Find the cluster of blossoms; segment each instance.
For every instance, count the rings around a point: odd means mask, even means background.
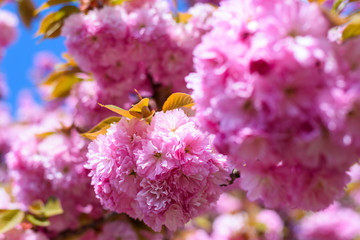
[[[359,56],[358,39],[349,41],[340,46],[326,38],[330,25],[317,4],[311,4],[300,1],[259,1],[253,0],[239,1],[232,0],[223,2],[213,18],[213,30],[205,36],[194,52],[196,72],[187,76],[188,86],[194,90],[193,97],[197,105],[197,116],[203,129],[216,135],[214,144],[221,153],[228,155],[230,163],[241,171],[241,187],[248,192],[248,196],[250,200],[262,199],[267,207],[286,207],[318,210],[326,207],[342,194],[344,188],[350,179],[346,172],[358,159],[360,147],[359,108]]]
[[[4,104],[0,102],[0,153],[0,183],[4,182],[5,181],[7,177],[5,160],[4,159],[5,154],[6,154],[10,147],[9,134],[9,130],[8,128],[11,122],[11,118],[8,107],[4,105]]]
[[[0,9],[0,30],[1,28],[0,37],[0,60],[2,59],[4,50],[7,47],[14,41],[17,35],[17,29],[18,21],[16,16],[12,13],[8,11]]]
[[[15,229],[10,230],[12,231],[7,232],[4,234],[0,234],[0,240],[42,240],[46,240],[50,239],[44,234],[39,232],[36,232],[30,229],[17,228]]]
[[[2,99],[6,97],[8,93],[8,89],[5,79],[4,75],[0,73],[0,99]]]
[[[62,35],[66,38],[65,43],[69,52],[83,71],[92,73],[95,81],[90,82],[86,81],[79,84],[72,94],[77,101],[77,108],[82,109],[84,118],[89,118],[89,115],[106,116],[106,111],[100,108],[97,103],[118,105],[125,108],[136,101],[131,93],[136,89],[144,96],[152,96],[158,93],[159,89],[170,91],[177,91],[188,92],[184,77],[193,70],[192,55],[193,49],[200,41],[203,34],[209,30],[209,22],[215,8],[207,4],[198,4],[189,12],[193,15],[187,23],[176,23],[167,1],[157,0],[153,1],[129,1],[120,6],[105,6],[104,8],[91,10],[86,15],[81,13],[73,15],[67,18],[62,29]],[[94,125],[98,122],[88,121],[88,125]]]
[[[78,218],[81,214],[88,214],[95,218],[101,215],[102,209],[90,186],[90,180],[87,176],[89,172],[83,166],[86,161],[87,146],[88,142],[77,133],[75,129],[58,132],[47,132],[51,129],[54,129],[54,123],[45,123],[45,121],[38,125],[33,125],[21,130],[22,134],[18,138],[13,144],[6,158],[9,174],[12,180],[12,192],[22,209],[26,209],[30,205],[36,200],[41,200],[45,202],[51,197],[56,196],[60,200],[64,210],[64,214],[50,218],[51,224],[50,229],[56,232],[71,228],[75,228],[79,225]],[[54,117],[60,117],[50,114],[48,119],[53,121]]]
[[[338,204],[334,204],[325,210],[309,215],[302,219],[296,229],[299,240],[324,240],[328,239],[337,240],[351,240],[355,239],[360,236],[360,215],[352,209],[348,208],[342,207]]]
[[[31,77],[35,83],[38,83],[44,80],[45,77],[54,70],[55,66],[58,62],[59,61],[55,55],[54,55],[50,52],[43,51],[36,54],[34,58],[34,64],[33,68],[31,72]]]
[[[184,229],[175,233],[175,239],[180,240],[222,240],[243,239],[266,240],[294,239],[305,240],[353,240],[360,237],[360,214],[355,210],[360,205],[355,205],[351,206],[337,202],[332,205],[323,211],[307,213],[298,210],[292,211],[278,211],[266,209],[255,203],[248,201],[243,193],[237,190],[232,190],[221,195],[214,210],[206,215],[196,218]],[[348,202],[349,198],[343,198],[342,201]]]
[[[183,230],[175,234],[175,239],[184,240],[223,240],[242,239],[265,240],[279,240],[285,238],[284,233],[285,228],[284,223],[278,213],[272,210],[263,209],[241,197],[241,192],[237,191],[230,191],[221,195],[214,210],[208,214],[195,219]]]
[[[0,183],[4,182],[7,178],[6,167],[4,161],[4,156],[8,150],[10,145],[9,136],[9,126],[11,122],[11,118],[8,106],[2,101],[8,94],[8,87],[6,83],[5,77],[0,71],[0,132],[1,130],[0,137]],[[0,62],[2,60],[5,48],[9,46],[15,39],[17,35],[17,27],[18,21],[16,16],[12,13],[8,11],[0,9]]]
[[[214,152],[210,144],[210,139],[200,132],[194,122],[181,110],[172,110],[165,113],[157,112],[153,118],[150,125],[144,121],[137,119],[128,120],[123,117],[118,124],[112,124],[105,135],[99,135],[97,139],[89,145],[88,160],[87,168],[91,170],[90,174],[95,191],[104,208],[121,213],[125,213],[134,218],[141,219],[149,226],[156,231],[160,231],[163,224],[172,231],[182,226],[192,218],[206,212],[212,204],[216,202],[221,192],[220,185],[225,183],[228,175],[224,157]]]
[[[299,0],[188,0],[191,7],[187,13],[171,12],[171,4],[164,0],[93,1],[80,0],[80,12],[67,16],[61,31],[70,54],[64,55],[68,63],[55,66],[57,58],[44,52],[36,57],[32,76],[37,84],[50,74],[39,95],[56,99],[40,106],[26,91],[20,96],[17,123],[12,123],[9,111],[0,101],[0,220],[10,210],[18,210],[26,216],[21,224],[4,233],[0,225],[0,240],[38,240],[61,239],[94,240],[134,239],[219,240],[250,239],[256,240],[315,239],[353,240],[360,237],[360,215],[356,210],[360,205],[360,168],[357,163],[360,149],[360,40],[356,38],[343,42],[339,37],[344,25],[329,34],[331,24],[318,5]],[[0,10],[0,54],[15,38],[17,20],[10,13]],[[34,213],[35,203],[44,202],[56,196],[65,212],[56,216]],[[191,92],[196,103],[194,109],[187,108],[194,104],[188,94],[171,100],[176,107],[163,104],[164,112],[149,111],[159,109],[166,97],[176,91]],[[288,209],[323,210],[344,193],[344,188],[351,179],[345,198],[321,212],[309,213]],[[150,104],[133,111],[127,109],[143,95]],[[106,107],[127,117],[107,119],[90,131],[86,131],[112,114]],[[0,99],[6,95],[6,86],[0,74]],[[50,221],[50,226],[44,227],[30,217]],[[53,94],[57,86],[64,86],[60,95]],[[101,108],[98,103],[115,105]],[[89,137],[95,140],[91,143],[83,137]],[[252,201],[260,199],[265,203]],[[270,210],[264,207],[280,208]]]

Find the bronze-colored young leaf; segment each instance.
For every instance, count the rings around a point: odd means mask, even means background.
[[[94,141],[99,135],[106,134],[106,132],[108,128],[109,127],[103,127],[105,128],[98,130],[100,131],[89,133],[84,133],[80,135],[92,141]]]
[[[48,0],[47,2],[43,3],[40,7],[35,10],[34,14],[36,15],[40,13],[40,12],[49,8],[49,7],[65,3],[75,2],[75,0]]]
[[[43,38],[54,38],[60,35],[64,20],[69,16],[74,13],[80,12],[79,11],[79,10],[76,6],[68,5],[70,6],[65,6],[58,10],[58,11],[48,14],[41,22],[38,31],[36,35],[38,36],[43,35]]]
[[[190,95],[183,93],[175,93],[171,95],[170,95],[163,105],[163,111],[166,112],[166,111],[184,107],[187,108],[192,108],[190,107],[194,106],[194,102]]]
[[[115,5],[113,6],[117,5],[121,5],[126,1],[130,1],[128,0],[112,0],[110,1],[111,5]]]
[[[60,80],[65,77],[69,76],[73,76],[78,73],[81,72],[80,68],[71,66],[68,65],[70,64],[62,64],[59,68],[52,72],[42,84],[46,85],[50,85]]]
[[[45,207],[44,203],[40,200],[35,200],[28,208],[29,212],[33,214],[38,216],[42,216],[44,213],[44,207]]]
[[[23,211],[19,210],[0,210],[0,234],[4,233],[12,229],[21,223],[25,215]]]
[[[129,111],[130,114],[134,117],[140,119],[149,119],[155,114],[155,110],[151,110],[150,112],[150,109],[148,107],[144,106],[142,111],[141,113],[133,111]]]
[[[121,117],[109,117],[102,121],[94,127],[89,131],[80,135],[87,138],[91,140],[95,140],[99,134],[105,134],[107,129],[109,128],[111,124],[115,122],[119,122],[121,119]]]
[[[33,2],[31,1],[33,0],[18,0],[17,2],[18,10],[20,17],[22,21],[26,27],[30,27],[32,22],[34,18],[35,7]]]
[[[62,54],[62,58],[66,60],[67,61],[67,65],[70,66],[77,67],[77,65],[74,59],[69,53],[65,52],[63,53]]]
[[[44,215],[45,217],[49,217],[57,215],[63,214],[64,211],[63,210],[61,203],[59,199],[54,197],[50,197],[47,201],[44,208]]]
[[[26,220],[30,222],[32,224],[36,226],[46,227],[50,225],[50,221],[47,218],[43,217],[39,217],[29,214],[26,215]]]
[[[360,35],[360,18],[355,18],[357,19],[352,20],[346,27],[343,31],[342,35],[342,39],[345,40],[351,38],[356,37]]]
[[[129,113],[130,112],[126,110],[121,108],[114,105],[106,105],[98,104],[102,107],[104,107],[118,114],[127,118],[131,119],[134,117]]]
[[[177,15],[177,19],[176,19],[178,23],[184,23],[186,24],[192,16],[191,14],[182,12],[179,12]]]
[[[134,112],[138,112],[141,113],[144,106],[148,107],[149,105],[149,98],[144,98],[142,99],[130,109],[129,108],[129,113],[130,111]]]
[[[81,81],[80,77],[79,79],[75,74],[71,75],[65,75],[58,79],[51,92],[50,99],[54,99],[66,97],[69,95],[74,84],[75,84]]]
[[[40,140],[42,140],[56,133],[57,132],[50,131],[52,132],[47,132],[36,134],[35,135],[36,138]]]

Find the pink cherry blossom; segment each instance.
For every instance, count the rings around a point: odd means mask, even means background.
[[[74,130],[68,133],[57,133],[51,134],[43,139],[35,134],[44,133],[33,127],[23,131],[19,138],[15,141],[6,157],[9,173],[12,183],[12,189],[17,201],[21,204],[23,208],[27,208],[32,202],[39,199],[45,202],[52,196],[58,197],[64,210],[64,214],[56,216],[50,219],[52,223],[49,228],[57,232],[69,228],[75,228],[79,225],[77,217],[81,214],[89,214],[94,217],[98,217],[101,212],[100,206],[94,194],[90,188],[90,180],[87,176],[89,172],[83,167],[87,146],[87,142]]]
[[[299,240],[323,240],[327,239],[340,240],[350,240],[355,238],[360,235],[359,228],[360,218],[359,214],[351,209],[342,207],[336,204],[323,211],[312,214],[302,219],[297,229],[297,235]]]
[[[161,112],[156,113],[149,126],[143,121],[136,119],[129,120],[122,118],[119,123],[111,125],[106,135],[101,135],[89,145],[88,160],[87,168],[91,170],[90,174],[97,196],[105,208],[113,211],[126,213],[132,217],[140,219],[156,231],[160,231],[163,224],[172,231],[182,226],[192,218],[205,212],[218,199],[220,192],[220,185],[227,180],[227,172],[224,157],[214,152],[209,144],[209,139],[202,134],[192,120],[181,110],[172,110],[165,113]]]
[[[14,41],[17,36],[17,30],[18,20],[16,16],[12,13],[8,11],[4,10],[0,10],[0,27],[1,31],[0,36],[0,49],[3,48],[7,47]]]
[[[187,77],[188,87],[192,89],[197,108],[197,117],[203,130],[215,134],[214,146],[222,153],[228,155],[230,163],[241,171],[241,187],[248,191],[248,197],[252,200],[262,199],[265,205],[271,207],[287,206],[293,208],[299,207],[309,210],[317,210],[325,208],[342,195],[344,187],[350,180],[346,173],[352,164],[357,161],[359,153],[358,136],[358,84],[357,51],[347,52],[354,48],[355,42],[350,42],[341,46],[328,40],[327,35],[330,25],[323,15],[317,4],[311,4],[300,1],[260,1],[250,0],[240,1],[223,1],[212,20],[212,30],[205,36],[194,52],[195,71]]]

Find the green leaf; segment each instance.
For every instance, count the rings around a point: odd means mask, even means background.
[[[134,117],[129,113],[130,112],[126,110],[121,108],[114,105],[106,105],[98,104],[102,107],[104,107],[118,114],[127,118],[131,119]]]
[[[65,6],[63,7],[57,11],[49,14],[41,21],[40,26],[36,35],[38,36],[43,35],[43,38],[54,38],[60,35],[62,26],[63,26],[64,20],[69,16],[74,13],[78,13],[79,9],[75,6],[69,5],[71,6]]]
[[[50,99],[62,98],[67,97],[70,93],[73,86],[75,84],[81,81],[82,80],[75,75],[63,75],[65,76],[60,76],[62,77],[58,79],[51,92]]]
[[[57,98],[61,98],[65,97],[69,95],[74,85],[79,82],[85,80],[79,77],[78,77],[81,70],[76,64],[72,58],[68,55],[64,55],[64,56],[68,62],[56,65],[55,70],[49,75],[45,81],[40,84],[50,86],[51,88],[50,96],[47,96],[48,100],[52,100]]]
[[[40,12],[49,8],[49,7],[65,3],[75,2],[75,0],[48,0],[47,2],[43,3],[40,7],[35,10],[34,14],[36,15],[40,13]]]
[[[29,212],[35,215],[36,215],[40,216],[44,214],[44,207],[45,207],[44,203],[40,200],[35,200],[28,208]]]
[[[343,31],[342,35],[342,39],[345,40],[350,38],[355,37],[360,35],[360,18],[357,18],[355,19],[349,23]]]
[[[32,22],[34,18],[35,7],[33,2],[30,0],[18,0],[17,2],[18,10],[20,17],[22,21],[26,27],[30,27]]]
[[[190,107],[194,106],[194,102],[190,95],[183,93],[175,93],[171,95],[170,95],[163,105],[163,109],[162,109],[164,112],[175,109],[182,108],[192,108]]]
[[[95,140],[99,134],[105,134],[107,129],[109,128],[111,124],[115,122],[119,122],[121,119],[121,117],[109,117],[102,121],[94,127],[89,131],[85,133],[81,134],[81,136],[85,137],[91,140]]]
[[[23,219],[25,214],[20,210],[0,210],[0,234],[4,233],[12,229],[21,223]]]
[[[33,215],[27,214],[26,216],[26,220],[30,222],[32,224],[37,226],[46,227],[50,225],[50,221],[46,218],[42,217],[38,217]]]
[[[46,85],[50,85],[58,81],[64,77],[69,76],[71,76],[75,74],[80,72],[81,70],[77,67],[71,67],[66,69],[66,64],[65,63],[62,67],[61,65],[61,70],[56,70],[49,75],[46,80],[42,84]]]
[[[63,211],[60,200],[59,199],[54,197],[50,197],[47,201],[44,208],[44,215],[45,217],[49,217],[57,215],[63,214]]]

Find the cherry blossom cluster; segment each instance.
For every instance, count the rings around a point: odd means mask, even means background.
[[[198,4],[189,12],[192,16],[187,23],[177,22],[167,1],[157,0],[153,1],[129,1],[120,6],[111,7],[107,6],[101,9],[95,9],[86,14],[74,14],[67,19],[62,30],[62,35],[66,38],[65,43],[69,52],[83,71],[92,73],[95,80],[91,83],[83,82],[72,93],[78,107],[84,113],[79,113],[76,122],[84,124],[82,118],[89,118],[89,114],[104,118],[107,116],[107,112],[100,108],[97,103],[117,105],[126,108],[137,100],[133,95],[134,89],[138,90],[142,96],[151,96],[161,89],[174,92],[179,91],[188,92],[184,77],[193,70],[192,53],[194,48],[200,41],[203,34],[210,30],[210,20],[215,8],[207,4]],[[96,125],[95,120],[88,125]]]
[[[360,147],[359,71],[360,67],[358,60],[360,55],[358,39],[351,40],[341,46],[326,39],[330,25],[317,4],[310,4],[303,1],[284,1],[280,0],[262,1],[253,0],[239,1],[231,0],[223,2],[213,18],[213,30],[205,36],[194,52],[195,72],[187,76],[188,86],[194,90],[193,95],[197,108],[197,117],[203,130],[216,134],[214,144],[220,152],[229,156],[230,163],[241,171],[241,185],[251,200],[262,199],[267,207],[286,207],[318,210],[326,207],[342,194],[344,188],[350,179],[346,172],[358,159]]]
[[[307,216],[300,221],[299,225],[297,225],[295,230],[297,233],[299,240],[324,240],[328,239],[339,240],[350,240],[355,239],[360,236],[360,217],[359,213],[348,207],[343,207],[339,204],[335,204],[324,210]]]
[[[6,160],[10,177],[12,182],[12,193],[21,207],[21,209],[25,209],[36,200],[41,200],[45,202],[51,197],[56,196],[60,200],[64,210],[64,214],[50,218],[51,226],[48,228],[56,232],[77,227],[79,223],[78,217],[82,214],[88,214],[93,217],[98,217],[102,213],[102,209],[90,185],[90,180],[87,176],[89,172],[83,166],[86,161],[87,146],[88,142],[77,133],[75,129],[56,133],[49,131],[54,129],[54,123],[46,123],[45,121],[38,125],[31,125],[25,128],[21,128],[17,133],[17,139],[13,141],[10,152],[6,155]],[[55,115],[49,115],[49,120],[54,120]]]
[[[105,135],[101,135],[89,145],[88,160],[87,168],[91,170],[90,174],[95,191],[104,208],[121,213],[125,213],[134,218],[141,219],[149,226],[156,231],[160,231],[163,224],[172,231],[182,226],[192,218],[206,212],[212,204],[216,202],[221,192],[220,185],[226,183],[228,174],[225,163],[225,157],[214,152],[210,144],[211,140],[199,131],[195,123],[181,110],[172,110],[165,113],[157,112],[153,118],[150,125],[144,121],[137,119],[128,120],[123,117],[118,124],[112,124]]]
[[[10,111],[8,107],[3,101],[8,95],[8,88],[5,77],[0,70],[0,132],[1,130],[0,137],[0,184],[7,179],[6,167],[4,161],[4,156],[8,149],[11,144],[9,140],[9,126],[12,120],[10,115]],[[0,9],[0,64],[3,57],[5,50],[15,39],[17,35],[17,27],[18,21],[16,15],[8,11]]]
[[[1,28],[0,37],[0,60],[2,59],[4,52],[4,48],[8,47],[15,39],[17,35],[17,30],[18,20],[16,16],[12,13],[8,11],[0,9],[0,30]]]
[[[241,197],[241,191],[229,191],[221,195],[214,209],[206,215],[201,216],[190,223],[182,231],[175,235],[175,239],[184,240],[230,240],[234,239],[275,240],[285,239],[284,231],[285,227],[284,221],[276,211],[261,208],[254,204],[251,207],[251,203]],[[198,223],[207,223],[205,224],[196,224]]]

